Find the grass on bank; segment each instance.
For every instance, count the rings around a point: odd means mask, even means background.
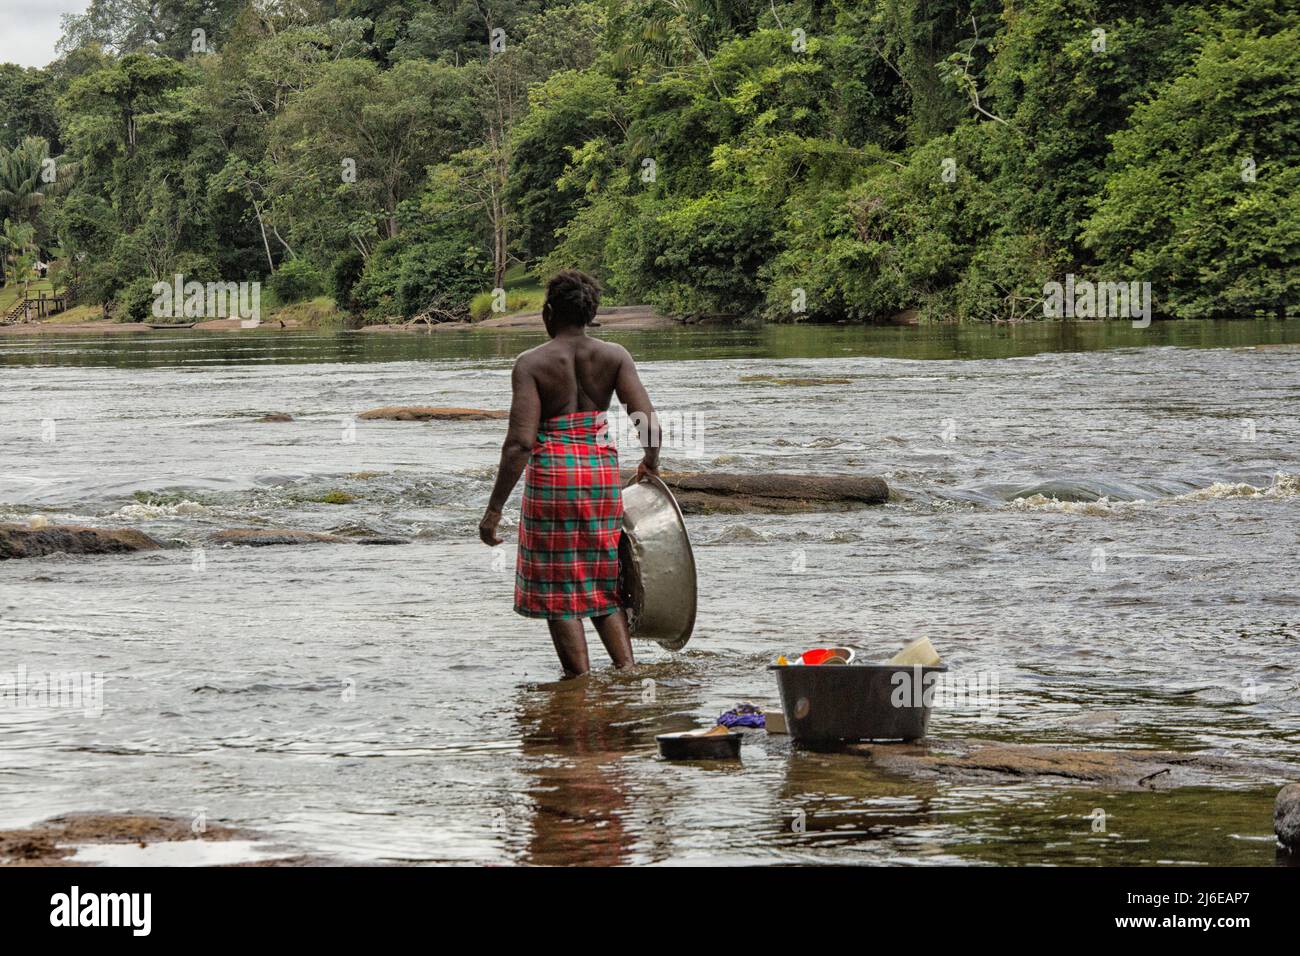
[[[305,328],[314,328],[341,327],[347,318],[346,313],[339,309],[334,299],[326,294],[309,299],[281,306],[274,306],[267,311],[266,317],[271,321],[279,321]]]
[[[6,312],[22,299],[24,291],[21,283],[15,283],[11,281],[0,289],[0,312]],[[52,284],[49,279],[37,279],[30,282],[27,289],[27,297],[38,297],[42,291],[52,295],[54,290]]]
[[[471,300],[470,307],[471,318],[475,323],[495,316],[524,312],[536,312],[541,310],[545,293],[544,288],[523,264],[515,264],[505,274],[503,285],[505,293],[505,309],[501,312],[494,312],[493,307],[495,296],[491,289],[479,293]]]

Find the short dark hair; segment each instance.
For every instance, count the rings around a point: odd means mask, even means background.
[[[547,283],[545,304],[549,306],[552,321],[561,326],[583,326],[591,323],[595,318],[602,290],[597,281],[589,275],[576,269],[567,269],[553,276]]]

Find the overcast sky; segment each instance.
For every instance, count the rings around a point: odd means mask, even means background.
[[[0,63],[11,62],[26,66],[45,66],[55,58],[55,45],[60,36],[60,20],[62,15],[69,12],[82,13],[89,5],[89,0],[0,0]]]

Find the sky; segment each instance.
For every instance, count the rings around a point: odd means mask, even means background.
[[[60,20],[64,13],[82,13],[89,5],[89,0],[0,0],[0,63],[11,62],[26,66],[45,66],[56,57],[55,45],[60,36]]]

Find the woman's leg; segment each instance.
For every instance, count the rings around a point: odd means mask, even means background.
[[[593,617],[592,620],[605,648],[616,668],[620,669],[631,666],[635,663],[625,612],[621,609],[602,617]]]
[[[565,673],[565,679],[583,675],[590,670],[588,651],[581,619],[565,619],[561,620],[548,620],[548,626],[553,643]]]

